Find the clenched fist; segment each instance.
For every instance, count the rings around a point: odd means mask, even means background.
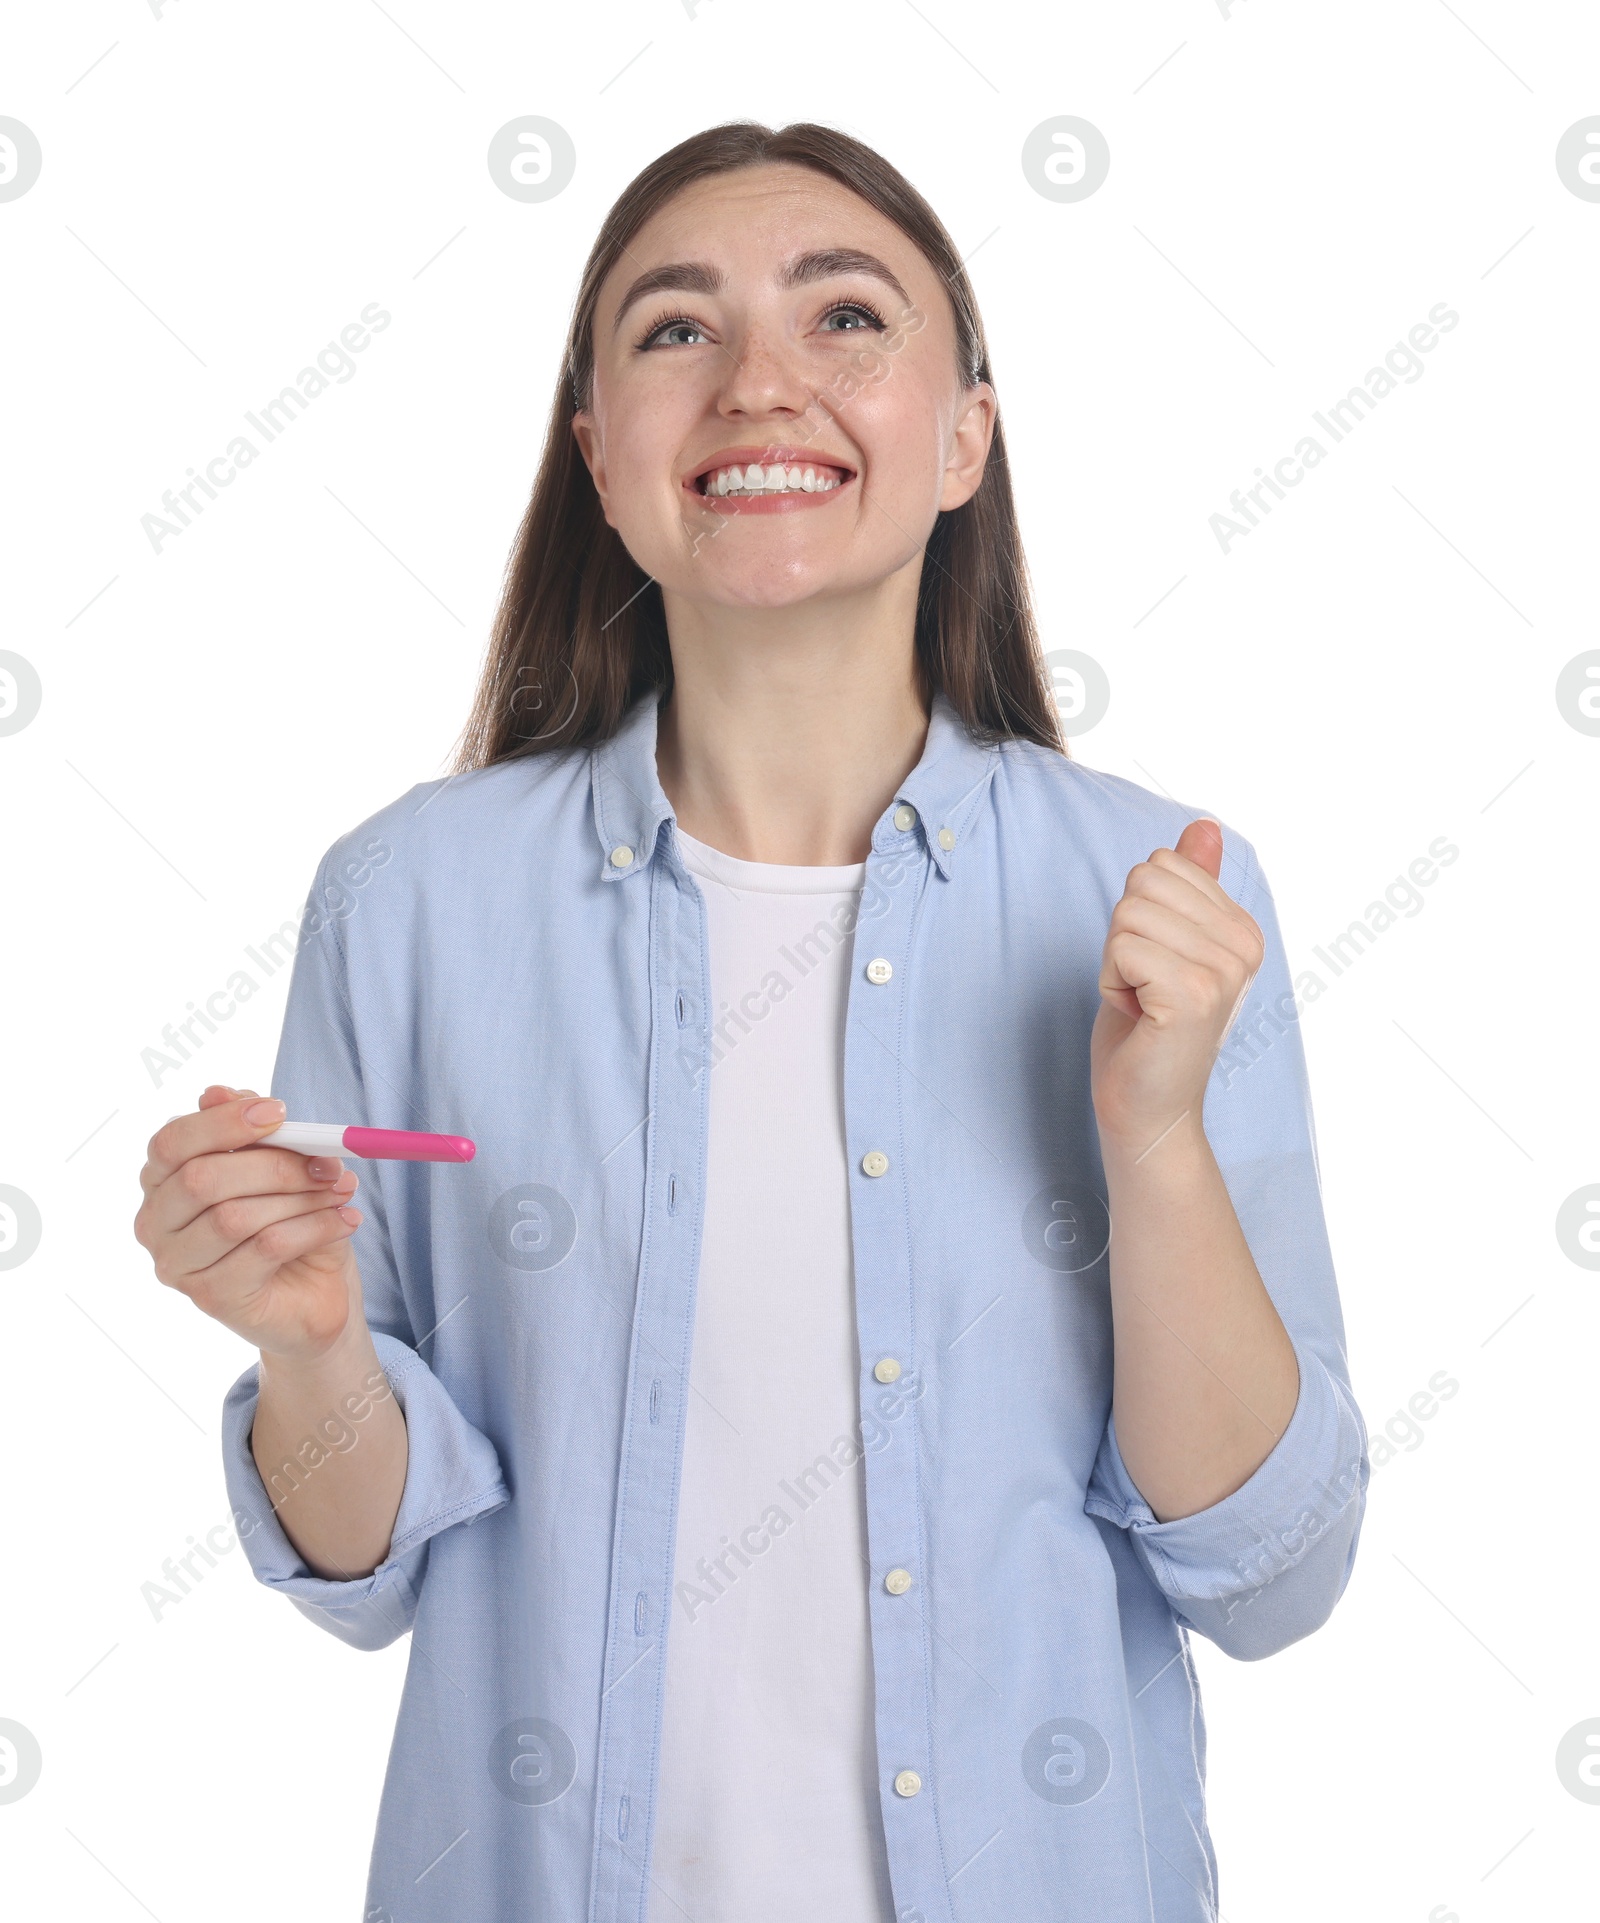
[[[1186,1115],[1198,1124],[1210,1070],[1265,955],[1260,927],[1219,885],[1223,838],[1219,823],[1203,817],[1185,826],[1175,849],[1159,848],[1131,870],[1110,922],[1099,979],[1102,1001],[1091,1036],[1091,1090],[1102,1142],[1141,1156]]]

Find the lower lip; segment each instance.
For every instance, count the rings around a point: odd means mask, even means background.
[[[855,483],[853,474],[834,488],[818,492],[799,491],[737,497],[703,494],[691,483],[686,484],[687,490],[700,505],[724,515],[775,514],[817,507],[836,500]]]

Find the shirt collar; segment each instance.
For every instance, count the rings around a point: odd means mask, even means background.
[[[950,879],[961,846],[972,827],[999,757],[998,747],[975,741],[942,690],[933,696],[927,735],[921,756],[874,827],[871,844],[875,854],[902,850],[919,839],[943,877]],[[662,821],[676,818],[659,781],[656,758],[659,693],[651,689],[630,708],[617,732],[590,752],[594,814],[604,881],[621,881],[649,866],[658,846]]]

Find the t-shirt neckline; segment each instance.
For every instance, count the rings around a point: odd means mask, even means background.
[[[687,866],[696,873],[735,889],[782,894],[835,894],[853,891],[863,886],[866,862],[841,865],[794,865],[757,862],[735,857],[697,840],[675,823],[673,827]]]

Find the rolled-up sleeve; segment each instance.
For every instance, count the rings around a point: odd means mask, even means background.
[[[1258,922],[1265,941],[1264,960],[1208,1084],[1204,1125],[1256,1266],[1290,1337],[1299,1367],[1299,1395],[1288,1426],[1243,1486],[1203,1511],[1165,1522],[1158,1521],[1128,1474],[1109,1418],[1083,1506],[1088,1512],[1126,1530],[1136,1554],[1180,1621],[1243,1661],[1268,1656],[1311,1633],[1326,1621],[1350,1580],[1370,1475],[1365,1424],[1350,1388],[1340,1305],[1322,1205],[1319,1165],[1297,1006],[1272,898],[1249,843],[1229,835],[1226,844],[1243,877],[1236,897]]]
[[[360,1198],[365,1218],[353,1238],[368,1319],[380,1365],[407,1422],[407,1477],[387,1556],[370,1574],[344,1581],[318,1578],[290,1544],[254,1460],[250,1443],[259,1386],[254,1364],[235,1383],[223,1402],[224,1474],[240,1537],[256,1578],[283,1593],[310,1619],[359,1649],[379,1649],[409,1630],[414,1619],[432,1537],[504,1506],[510,1499],[494,1446],[462,1413],[417,1350],[389,1232],[381,1164],[363,1164]],[[347,878],[364,860],[359,830],[332,847],[318,869],[300,931],[271,1089],[295,1120],[369,1124],[369,1109],[350,1013],[340,919],[352,896]],[[314,1473],[315,1452],[300,1473]],[[329,1441],[307,1440],[331,1454]]]
[[[227,1487],[239,1534],[256,1578],[288,1596],[303,1613],[348,1643],[367,1650],[385,1646],[411,1627],[426,1563],[428,1541],[443,1530],[501,1508],[509,1499],[493,1445],[465,1421],[420,1356],[396,1339],[374,1331],[373,1340],[386,1377],[405,1417],[408,1446],[407,1476],[387,1556],[368,1576],[340,1581],[315,1576],[286,1537],[253,1458],[250,1439],[257,1399],[257,1368],[253,1366],[235,1384],[224,1402],[223,1443]]]

